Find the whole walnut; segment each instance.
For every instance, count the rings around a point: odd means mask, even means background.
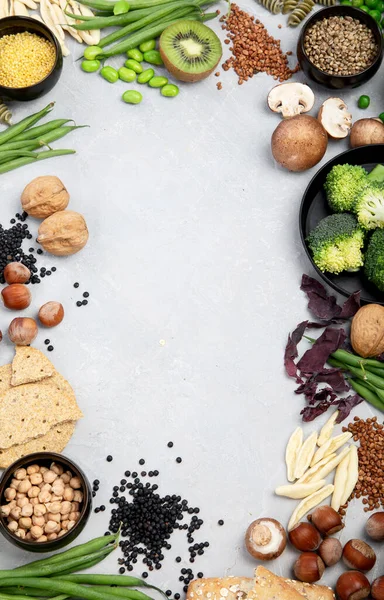
[[[86,223],[82,215],[73,211],[59,211],[45,219],[41,224],[38,230],[38,236],[37,240],[48,253],[59,256],[64,256],[73,254],[79,251],[86,245],[89,235]]]
[[[68,205],[70,197],[64,185],[58,177],[54,176],[40,176],[31,181],[25,188],[21,197],[21,201],[23,210],[33,217],[40,218],[45,218],[58,211],[64,210]]]
[[[384,307],[376,304],[367,304],[360,308],[355,315],[352,320],[350,337],[352,346],[355,352],[364,358],[376,356],[384,352]]]

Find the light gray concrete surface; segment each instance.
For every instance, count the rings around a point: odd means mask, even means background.
[[[55,99],[53,118],[67,117],[91,127],[72,134],[53,146],[77,148],[78,154],[30,166],[1,177],[1,223],[6,223],[18,209],[22,189],[35,175],[54,174],[63,179],[71,194],[70,208],[84,213],[90,229],[89,245],[76,256],[64,259],[43,257],[42,266],[57,265],[58,272],[33,289],[33,307],[25,313],[32,315],[45,300],[61,300],[67,315],[61,327],[38,336],[37,347],[44,349],[43,339],[49,337],[56,349],[50,356],[61,373],[72,383],[85,416],[65,452],[84,468],[91,481],[97,477],[101,482],[97,503],[107,503],[108,513],[92,515],[81,541],[103,533],[107,529],[110,491],[126,470],[139,469],[138,460],[144,456],[147,468],[160,469],[160,492],[179,493],[200,508],[205,523],[195,540],[210,540],[211,546],[193,567],[208,576],[251,575],[256,564],[244,551],[243,537],[250,520],[269,515],[286,523],[297,502],[273,496],[274,486],[285,483],[284,448],[290,433],[299,424],[303,398],[294,395],[294,384],[283,372],[283,352],[288,332],[307,315],[306,301],[299,289],[302,272],[312,273],[299,239],[298,212],[302,194],[318,167],[300,174],[285,172],[272,162],[269,139],[280,118],[266,108],[266,96],[275,81],[262,73],[240,87],[232,70],[219,76],[224,89],[217,91],[215,76],[195,85],[182,84],[178,99],[164,99],[157,90],[145,89],[141,106],[126,106],[119,97],[131,84],[110,85],[98,76],[83,74],[75,60],[80,54],[79,45],[69,42],[73,54],[66,59],[62,79],[49,95],[32,104],[13,106],[17,119]],[[369,85],[342,95],[356,119],[382,112],[382,75],[380,71]],[[185,536],[177,531],[161,570],[151,575],[151,582],[180,592],[178,554],[188,558]],[[243,0],[241,6],[262,20],[272,34],[282,39],[282,49],[294,51],[299,30],[288,29],[283,16],[272,16],[253,0]],[[365,514],[359,502],[350,509],[341,541],[362,535]],[[32,558],[0,540],[2,567],[10,567]],[[279,574],[290,576],[294,553],[290,550],[269,566]],[[348,147],[346,142],[330,142],[324,162]],[[368,93],[373,101],[368,112],[357,109],[359,94]],[[98,571],[117,572],[117,551]],[[313,115],[330,93],[315,86],[316,103]],[[3,363],[12,358],[12,346],[5,340],[0,347]],[[90,292],[89,306],[77,308],[74,303],[86,289]],[[12,315],[3,309],[0,314],[0,328],[5,331]],[[325,417],[305,426],[306,434],[323,424]],[[324,579],[333,584],[339,569],[333,568]],[[370,409],[362,405],[354,414],[369,416]],[[224,40],[218,21],[211,24]],[[115,458],[111,464],[104,460],[109,453]],[[77,292],[72,286],[77,280],[82,285]],[[175,442],[172,451],[166,447],[169,440]],[[220,517],[226,522],[222,528],[216,524]]]

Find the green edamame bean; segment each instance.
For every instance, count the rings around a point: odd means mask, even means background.
[[[125,67],[121,67],[118,71],[118,74],[120,79],[125,82],[131,82],[135,81],[136,77],[136,73],[131,69],[129,69]]]
[[[88,73],[92,73],[98,71],[100,67],[100,61],[98,60],[86,60],[82,61],[81,66],[82,70]]]
[[[368,108],[370,104],[370,100],[369,96],[365,95],[363,95],[359,97],[358,102],[358,106],[360,109],[364,109]]]
[[[145,70],[140,74],[138,75],[137,80],[138,83],[143,84],[147,83],[154,77],[155,73],[153,69],[151,68]]]
[[[139,45],[139,48],[142,53],[152,50],[154,50],[156,47],[156,40],[154,39],[147,41]]]
[[[143,56],[143,52],[142,54],[139,49],[135,48],[127,51],[127,53],[126,53],[128,58],[133,59],[138,62],[142,62],[144,58]]]
[[[127,103],[134,104],[139,104],[142,100],[143,98],[141,93],[135,90],[127,90],[122,96],[123,101]]]
[[[84,54],[84,58],[87,60],[92,61],[97,58],[98,55],[102,54],[102,48],[101,48],[97,46],[89,46],[85,49]]]
[[[165,84],[161,89],[161,94],[166,97],[174,97],[178,95],[179,93],[179,87],[173,84]]]
[[[159,65],[163,65],[163,62],[159,51],[155,50],[152,50],[144,52],[144,61],[150,64]]]
[[[136,73],[139,74],[143,72],[143,68],[141,64],[135,60],[133,59],[129,59],[125,61],[125,67],[132,70]]]
[[[115,83],[118,81],[119,77],[117,70],[110,66],[106,66],[101,69],[100,74],[104,79],[110,83]]]
[[[168,79],[166,77],[162,76],[156,76],[154,77],[153,77],[149,80],[148,85],[153,88],[160,88],[167,84],[168,83]]]

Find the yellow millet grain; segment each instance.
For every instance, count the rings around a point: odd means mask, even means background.
[[[54,45],[48,40],[37,35],[27,32],[13,34],[0,37],[0,85],[13,88],[20,88],[33,85],[44,79],[51,71],[55,63],[56,53]]]

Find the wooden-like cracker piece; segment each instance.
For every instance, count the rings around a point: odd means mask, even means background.
[[[12,369],[11,386],[17,386],[28,383],[35,383],[53,375],[55,369],[53,365],[45,355],[40,350],[27,346],[15,346],[15,356],[12,363]]]

